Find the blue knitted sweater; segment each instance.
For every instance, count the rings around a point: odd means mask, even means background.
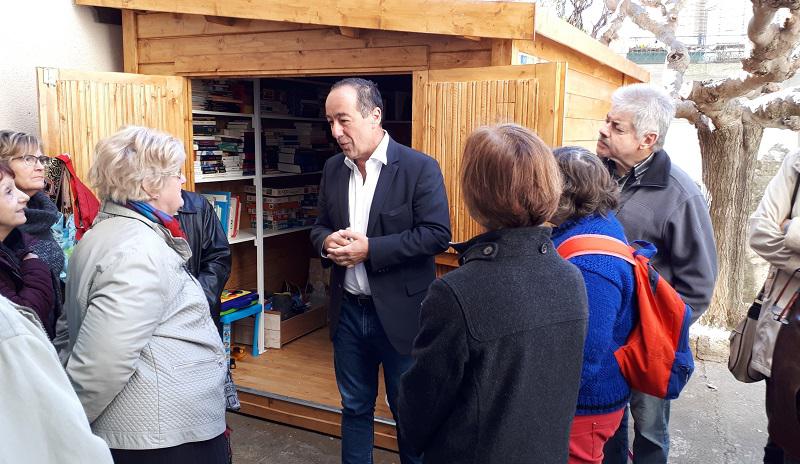
[[[602,255],[583,255],[570,260],[581,272],[585,281],[589,305],[589,317],[576,415],[595,415],[613,412],[625,407],[630,395],[630,389],[620,370],[613,353],[626,341],[634,323],[636,301],[633,269],[629,263],[619,258]],[[612,213],[607,216],[593,215],[566,222],[553,230],[552,240],[556,247],[572,236],[583,234],[600,234],[610,236],[627,242],[622,227]]]

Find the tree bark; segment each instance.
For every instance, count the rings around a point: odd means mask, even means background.
[[[758,149],[763,133],[763,127],[739,120],[727,126],[715,128],[702,125],[698,127],[698,134],[703,160],[703,179],[711,198],[710,211],[717,248],[719,273],[712,303],[702,319],[705,324],[722,327],[732,327],[744,312],[744,305],[754,297],[749,292],[752,286],[752,276],[746,258],[747,236],[747,221],[750,213],[745,206],[750,204],[751,189]]]

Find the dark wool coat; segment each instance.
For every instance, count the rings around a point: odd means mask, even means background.
[[[32,239],[15,229],[9,235],[0,245],[0,294],[17,304],[30,308],[34,311],[42,322],[52,320],[52,314],[54,297],[50,269],[41,259],[34,259],[22,260],[22,258],[30,252]],[[51,325],[44,324],[50,338],[54,336]]]
[[[421,328],[413,347],[414,364],[402,378],[397,418],[400,432],[416,452],[424,452],[424,463],[529,464],[563,463],[567,462],[569,434],[580,382],[583,346],[588,315],[586,293],[580,271],[557,254],[550,239],[550,228],[537,227],[502,230],[486,233],[467,243],[460,259],[461,266],[432,283],[421,310]]]

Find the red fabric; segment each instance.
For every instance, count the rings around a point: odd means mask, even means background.
[[[68,154],[62,154],[55,157],[64,163],[70,175],[69,180],[76,231],[76,240],[80,240],[85,232],[88,231],[100,209],[100,204],[98,200],[89,188],[79,179],[71,162],[71,159]]]
[[[601,254],[619,257],[634,265],[634,270],[639,321],[634,326],[625,344],[618,349],[614,354],[623,375],[631,387],[642,392],[662,398],[667,398],[674,364],[682,333],[687,307],[676,291],[650,266],[648,258],[637,253],[633,247],[616,239],[599,235],[577,235],[563,242],[556,251],[565,259],[587,254]]]
[[[569,446],[569,464],[597,464],[602,463],[604,455],[603,450],[605,444],[614,434],[620,425],[625,409],[624,408],[615,412],[599,415],[575,416],[571,428]]]

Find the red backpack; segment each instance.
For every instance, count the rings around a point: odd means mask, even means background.
[[[656,251],[655,246],[647,242],[637,241],[638,249],[612,237],[602,235],[587,234],[574,236],[564,241],[556,250],[565,259],[588,254],[599,254],[617,257],[631,263],[634,268],[638,314],[638,318],[625,344],[614,353],[623,375],[631,388],[660,398],[676,399],[694,371],[694,362],[689,343],[689,326],[691,322],[691,309],[678,294],[657,272],[649,262]]]

